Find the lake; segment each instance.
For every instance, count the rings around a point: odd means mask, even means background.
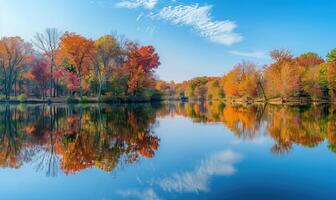
[[[334,199],[336,192],[336,106],[328,105],[295,106],[249,105],[227,105],[217,102],[210,103],[175,103],[120,105],[99,105],[93,104],[81,105],[0,105],[0,189],[1,199],[66,199],[95,200],[130,199],[150,200],[163,199]]]

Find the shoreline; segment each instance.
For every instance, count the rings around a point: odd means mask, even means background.
[[[147,103],[170,102],[181,102],[185,103],[190,102],[219,102],[235,104],[246,104],[250,105],[257,104],[285,105],[298,105],[321,104],[332,104],[336,103],[336,101],[331,99],[313,99],[305,97],[297,97],[284,99],[282,98],[274,98],[266,100],[264,99],[245,99],[241,98],[233,99],[227,99],[227,98],[211,100],[200,99],[174,98],[150,99],[140,98],[136,97],[122,98],[118,97],[112,98],[102,98],[100,101],[96,98],[88,98],[86,97],[81,100],[78,98],[65,98],[60,98],[42,99],[34,98],[30,98],[22,100],[15,99],[5,100],[0,100],[0,104],[97,104],[101,103],[106,104],[128,104]]]
[[[76,98],[72,99],[63,98],[47,99],[28,99],[30,98],[23,100],[12,99],[8,100],[0,100],[0,104],[97,104],[101,103],[106,104],[124,104],[145,103],[153,103],[165,101],[164,99],[160,100],[161,99],[151,99],[131,98],[123,99],[119,98],[104,100],[100,100],[92,98],[93,99],[88,99],[86,98],[82,100]]]
[[[252,99],[238,98],[234,99],[230,98],[217,99],[213,100],[195,99],[191,99],[187,102],[220,102],[232,104],[245,104],[249,105],[258,104],[282,105],[299,105],[320,104],[332,104],[336,103],[336,101],[332,99],[321,98],[319,99],[313,99],[309,97],[292,97],[287,99],[283,98],[273,98],[265,100],[266,99]]]

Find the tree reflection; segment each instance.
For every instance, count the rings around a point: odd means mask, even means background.
[[[140,106],[76,106],[54,105],[40,105],[23,107],[17,106],[4,105],[0,107],[0,167],[17,168],[28,162],[34,162],[35,166],[38,171],[43,171],[49,176],[53,176],[57,175],[59,169],[68,174],[75,173],[87,168],[95,167],[108,172],[112,172],[118,165],[128,164],[136,162],[141,157],[145,157],[149,158],[153,157],[159,146],[159,138],[151,131],[156,121],[156,112],[161,106],[144,105]]]
[[[213,122],[222,123],[233,133],[238,137],[247,140],[253,140],[261,134],[270,136],[274,142],[271,152],[275,154],[280,154],[289,153],[292,149],[293,145],[301,145],[307,147],[315,147],[327,139],[329,144],[327,148],[336,153],[336,110],[335,106],[327,104],[304,106],[289,106],[259,105],[238,105],[230,104],[226,105],[222,103],[210,103],[203,104],[199,103],[177,104],[169,104],[167,112],[192,118],[194,122]]]
[[[159,147],[160,140],[153,132],[158,117],[181,115],[190,118],[196,123],[222,123],[232,133],[243,140],[256,140],[260,135],[270,137],[275,142],[269,150],[275,154],[283,154],[291,152],[294,145],[299,145],[310,148],[315,147],[327,140],[329,150],[336,153],[336,107],[331,105],[291,106],[252,105],[239,105],[225,104],[218,102],[206,102],[204,103],[168,103],[164,106],[155,104],[129,105],[28,105],[0,105],[0,166],[4,168],[18,168],[27,163],[33,163],[37,171],[42,171],[49,176],[56,176],[61,169],[65,174],[72,174],[88,168],[94,167],[107,172],[114,172],[116,168],[137,162],[140,158],[152,158]]]

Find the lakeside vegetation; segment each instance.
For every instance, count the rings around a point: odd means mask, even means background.
[[[46,97],[50,101],[89,101],[148,101],[154,99],[160,98],[160,93],[155,88],[155,78],[154,73],[160,64],[159,57],[152,45],[142,46],[121,36],[111,34],[102,36],[95,41],[84,37],[75,33],[66,32],[63,34],[56,29],[48,29],[43,33],[37,33],[32,42],[28,42],[19,37],[3,37],[0,41],[0,99],[4,101],[45,101]]]
[[[251,62],[245,61],[236,65],[222,77],[198,77],[179,83],[162,81],[155,75],[155,71],[160,65],[159,56],[152,45],[142,46],[136,43],[116,34],[105,35],[95,40],[89,39],[75,33],[67,32],[63,34],[56,29],[48,29],[43,33],[37,33],[30,43],[19,37],[4,37],[0,39],[0,101],[23,102],[140,102],[168,99],[179,100],[183,99],[198,100],[221,100],[246,103],[263,102],[283,103],[287,102],[298,103],[315,101],[326,102],[336,101],[336,49],[332,50],[324,59],[314,52],[306,52],[296,57],[286,50],[279,49],[273,50],[270,54],[273,62],[263,66],[258,66]]]
[[[317,54],[313,52],[306,52],[296,57],[286,50],[278,49],[271,52],[270,55],[273,61],[272,63],[261,67],[251,62],[243,62],[238,64],[231,70],[222,77],[199,77],[176,84],[173,82],[168,83],[163,81],[158,81],[157,88],[170,98],[186,98],[200,100],[223,100],[238,102],[279,102],[281,103],[286,102],[319,101],[328,102],[336,100],[336,48],[327,55],[325,60]]]

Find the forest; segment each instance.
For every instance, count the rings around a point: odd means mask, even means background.
[[[1,94],[0,99],[5,101],[12,100],[23,101],[29,98],[55,100],[83,101],[144,100],[151,100],[159,97],[160,92],[155,90],[155,81],[154,72],[160,64],[159,57],[152,45],[141,46],[134,42],[129,40],[122,36],[115,34],[104,35],[96,40],[92,40],[72,32],[66,32],[63,34],[56,29],[46,29],[45,33],[37,33],[31,42],[24,41],[21,37],[3,37],[0,41],[0,54]]]
[[[306,52],[296,57],[287,50],[281,49],[277,49],[270,52],[272,63],[262,66],[258,66],[252,62],[246,61],[239,63],[221,77],[197,77],[177,84],[173,82],[168,83],[163,81],[157,82],[157,89],[164,93],[166,96],[207,100],[218,100],[222,99],[247,102],[252,101],[281,101],[279,102],[294,101],[300,99],[304,99],[308,101],[334,101],[336,96],[336,49],[332,50],[324,59],[314,52]]]
[[[0,101],[27,101],[31,100],[64,101],[87,101],[98,102],[121,101],[147,101],[173,99],[178,100],[182,99],[203,100],[225,100],[251,102],[258,101],[279,101],[283,102],[300,99],[312,101],[334,101],[336,96],[336,49],[332,50],[324,58],[313,52],[307,52],[297,56],[292,55],[290,51],[283,49],[277,49],[270,52],[271,63],[263,66],[259,66],[250,61],[244,61],[238,64],[222,76],[214,77],[198,77],[178,83],[160,80],[154,71],[160,66],[160,57],[152,45],[142,46],[117,34],[107,34],[95,40],[89,39],[81,35],[70,32],[61,33],[58,29],[48,28],[44,33],[37,33],[30,42],[25,41],[20,37],[1,37],[0,42]]]

